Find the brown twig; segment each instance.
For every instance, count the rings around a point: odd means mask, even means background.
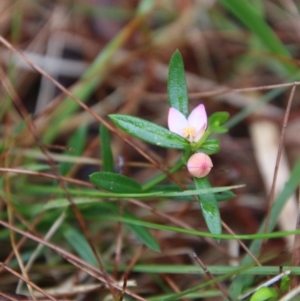
[[[175,293],[179,293],[181,292],[177,285],[172,279],[171,277],[167,275],[163,275],[163,277],[168,284],[174,291]],[[188,299],[183,296],[182,296],[179,298],[183,301],[188,301]]]
[[[19,174],[25,174],[35,176],[48,178],[55,179],[57,180],[57,176],[48,173],[31,171],[27,170],[18,169],[14,168],[4,168],[0,167],[0,172],[9,172]],[[61,178],[63,181],[79,185],[89,187],[95,187],[92,184],[87,182],[75,179],[73,179],[61,176]]]
[[[203,92],[192,92],[188,93],[189,99],[195,99],[209,97],[227,94],[236,93],[248,92],[259,91],[263,91],[270,90],[274,89],[287,88],[300,85],[300,82],[294,82],[290,83],[278,84],[252,87],[242,88],[234,88],[226,87],[211,91]],[[155,93],[147,92],[147,95],[160,99],[168,99],[168,97],[167,93]]]
[[[276,183],[279,170],[279,164],[281,157],[283,149],[284,139],[288,122],[289,115],[294,96],[296,88],[296,83],[294,83],[291,90],[286,109],[283,122],[282,127],[279,144],[276,160],[274,172],[271,189],[270,192],[267,202],[268,209],[267,212],[266,220],[264,230],[264,232],[267,232],[269,227],[270,218],[270,214],[273,203],[275,192]],[[262,250],[264,247],[263,245]],[[265,246],[265,241],[264,244]]]
[[[45,291],[35,284],[20,274],[9,267],[5,264],[1,262],[0,263],[0,267],[2,267],[12,274],[21,279],[25,282],[30,286],[38,291],[48,298],[53,301],[57,301],[57,299],[53,297]]]
[[[291,265],[294,266],[300,266],[300,235],[295,235],[294,245],[293,247]],[[293,289],[300,285],[300,279],[299,275],[292,275],[291,278],[291,289]],[[298,211],[296,229],[299,230],[300,228],[300,189],[298,192]]]
[[[215,280],[214,276],[212,275],[205,265],[201,260],[196,254],[194,251],[192,254],[193,257],[203,270],[209,279],[214,280]],[[215,282],[215,286],[219,289],[228,300],[233,301],[234,301],[230,296],[227,291],[221,283],[217,282]]]

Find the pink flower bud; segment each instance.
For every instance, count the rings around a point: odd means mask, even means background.
[[[207,176],[213,166],[212,162],[209,156],[204,153],[194,153],[189,159],[187,165],[187,167],[189,171],[194,177],[201,178]]]

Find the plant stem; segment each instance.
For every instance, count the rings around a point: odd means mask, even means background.
[[[163,173],[159,175],[151,180],[147,183],[142,186],[142,190],[145,191],[146,191],[156,185],[162,181],[167,178],[167,175]],[[185,165],[185,161],[182,157],[169,171],[169,173],[174,173],[180,169]]]

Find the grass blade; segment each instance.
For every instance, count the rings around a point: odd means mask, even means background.
[[[112,172],[114,171],[113,156],[110,142],[110,138],[108,129],[102,124],[100,126],[100,138],[101,146],[100,144],[101,150],[102,167],[103,171]]]
[[[67,150],[63,153],[68,156],[80,156],[83,152],[86,140],[87,134],[87,126],[82,126],[78,128],[78,129],[71,137],[69,140],[67,146],[72,150]],[[73,165],[73,163],[68,162],[64,162],[60,164],[60,171],[62,175],[66,175]]]
[[[254,33],[269,50],[272,53],[282,59],[283,64],[288,72],[293,73],[297,71],[296,67],[286,59],[291,57],[290,53],[275,34],[274,32],[266,22],[252,5],[251,2],[246,1],[234,0],[220,0],[221,3],[229,10],[244,24]]]

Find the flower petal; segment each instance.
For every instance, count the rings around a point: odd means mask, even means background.
[[[197,136],[198,132],[202,129],[203,125],[205,130],[206,129],[207,123],[207,116],[205,108],[203,104],[200,104],[192,111],[188,117],[188,125],[194,127],[197,134],[196,134]],[[195,141],[197,141],[196,139]]]
[[[169,110],[168,117],[168,126],[170,131],[175,133],[181,136],[183,136],[183,128],[187,127],[188,126],[188,122],[186,118],[181,112],[176,109],[171,107]]]
[[[206,124],[203,124],[203,125],[198,132],[197,131],[194,139],[194,142],[198,142],[202,136],[205,132],[206,128]]]

